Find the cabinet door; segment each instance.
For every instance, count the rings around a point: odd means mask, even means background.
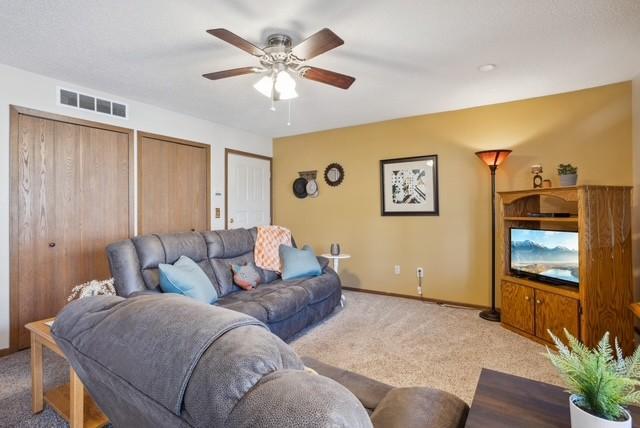
[[[502,283],[502,294],[501,317],[503,323],[521,330],[530,334],[534,334],[534,308],[533,304],[534,294],[534,290],[529,287],[504,281]]]
[[[579,302],[575,299],[539,290],[535,290],[535,302],[536,336],[546,341],[552,341],[547,330],[549,330],[558,337],[564,340],[565,338],[563,330],[565,328],[574,336],[579,338]]]

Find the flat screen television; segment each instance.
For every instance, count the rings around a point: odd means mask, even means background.
[[[513,275],[520,276],[556,285],[564,285],[579,286],[579,257],[578,232],[562,231],[542,229],[510,228],[510,270]]]

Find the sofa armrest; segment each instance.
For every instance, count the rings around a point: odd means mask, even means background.
[[[357,397],[364,407],[371,411],[375,409],[383,398],[394,388],[391,386],[366,377],[362,375],[332,366],[321,362],[310,357],[301,357],[305,366],[314,370],[321,375],[329,378],[341,384]]]
[[[140,269],[140,263],[135,245],[129,239],[113,243],[107,246],[106,250],[111,273],[114,279],[114,286],[119,296],[127,297],[133,293],[147,290]]]
[[[329,264],[329,259],[326,258],[321,256],[317,256],[318,263],[320,264],[321,270],[323,272],[325,272],[325,270]]]
[[[462,428],[465,424],[469,409],[468,405],[459,398],[452,394],[437,389],[424,387],[409,387],[407,388],[395,388],[382,399],[371,416],[371,421],[376,428],[392,428],[396,427],[413,428]]]

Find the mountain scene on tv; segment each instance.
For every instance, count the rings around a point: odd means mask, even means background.
[[[578,234],[573,232],[567,232],[521,229],[511,229],[511,268],[518,271],[544,276],[554,279],[575,283],[579,283],[578,258]]]

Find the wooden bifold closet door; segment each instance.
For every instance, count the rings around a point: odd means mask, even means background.
[[[189,141],[142,132],[138,132],[138,234],[161,233],[175,233],[189,231],[210,230],[210,146]]]
[[[109,243],[130,237],[133,229],[132,203],[132,132],[128,130],[20,108],[12,108],[11,205],[11,292],[12,296],[11,313],[12,324],[11,349],[21,349],[29,346],[30,340],[24,325],[29,322],[54,316],[64,306],[73,286],[94,279],[105,279],[111,276],[104,247]]]

